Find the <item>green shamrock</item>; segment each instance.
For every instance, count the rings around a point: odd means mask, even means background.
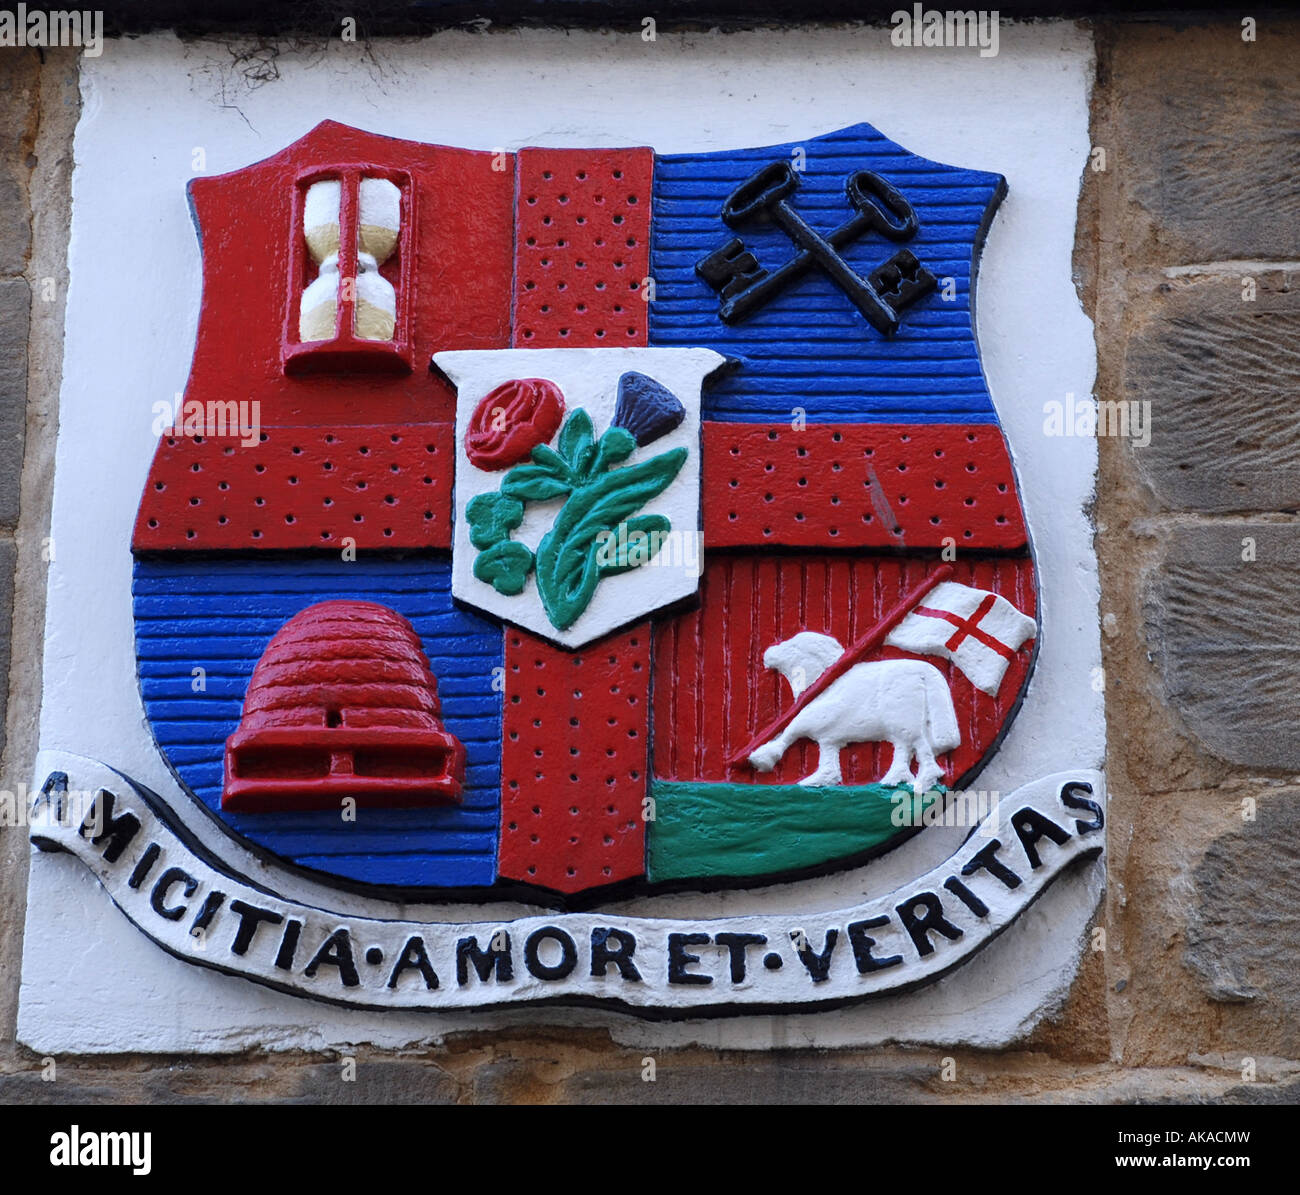
[[[473,573],[480,580],[492,585],[501,595],[513,596],[521,593],[534,562],[533,554],[525,545],[509,540],[501,540],[478,554],[473,567]]]
[[[470,541],[476,548],[487,549],[509,537],[509,533],[520,525],[524,511],[523,504],[514,498],[498,493],[478,494],[466,506],[466,519],[470,528]]]

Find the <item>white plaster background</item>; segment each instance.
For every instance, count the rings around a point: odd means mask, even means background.
[[[228,47],[160,35],[107,44],[102,58],[83,60],[83,112],[76,136],[65,360],[60,406],[41,743],[102,759],[185,805],[146,728],[135,678],[128,547],[135,509],[154,446],[152,407],[185,386],[200,301],[200,257],[184,194],[200,149],[206,174],[233,170],[276,152],[327,117],[397,137],[477,148],[648,144],[665,153],[797,141],[865,119],[922,157],[1005,174],[1010,188],[988,239],[978,289],[979,332],[988,381],[1016,459],[1041,574],[1042,646],[1025,705],[979,786],[1006,792],[1037,775],[1103,764],[1102,696],[1091,685],[1099,659],[1097,571],[1085,506],[1094,489],[1096,442],[1042,435],[1044,401],[1092,393],[1096,350],[1070,276],[1077,198],[1087,154],[1092,40],[1071,23],[1004,24],[1000,53],[891,47],[886,28],[679,36],[535,32],[449,33],[429,39],[280,55],[278,79],[253,87],[234,69]],[[36,854],[31,865],[18,1037],[40,1053],[140,1051],[170,1052],[420,1043],[459,1029],[528,1024],[607,1025],[618,1040],[645,1046],[696,1043],[733,1048],[916,1041],[994,1046],[1019,1037],[1065,997],[1102,884],[1100,867],[1062,880],[977,959],[923,992],[815,1014],[650,1024],[594,1010],[524,1010],[458,1017],[347,1012],[273,992],[169,958],[134,929],[75,860]],[[904,882],[952,850],[963,832],[932,827],[898,850],[851,874],[748,892],[664,897],[620,906],[646,914],[715,916],[758,910],[832,909]],[[504,905],[425,910],[428,917],[500,919],[524,908]],[[381,906],[300,885],[301,896],[358,913]]]

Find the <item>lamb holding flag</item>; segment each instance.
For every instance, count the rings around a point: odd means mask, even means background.
[[[934,757],[961,745],[951,698],[938,670],[919,661],[887,660],[863,662],[863,658],[883,644],[919,654],[936,655],[951,661],[980,690],[995,697],[1011,660],[1022,645],[1036,634],[1036,622],[998,594],[951,581],[952,569],[945,565],[920,584],[888,615],[845,651],[831,637],[804,631],[767,650],[764,664],[781,673],[791,685],[795,703],[733,757],[733,767],[747,762],[758,771],[771,771],[793,743],[807,737],[818,744],[818,768],[801,782],[805,787],[842,784],[838,752],[854,742],[889,741],[893,748],[893,761],[881,784],[909,784],[919,794],[938,782],[942,774]],[[913,758],[918,767],[914,778],[911,771]]]

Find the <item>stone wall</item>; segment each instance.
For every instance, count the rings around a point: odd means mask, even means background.
[[[1243,1058],[1283,1075],[1300,1055],[1295,771],[1300,743],[1291,726],[1300,622],[1296,472],[1300,435],[1296,409],[1300,202],[1294,183],[1299,157],[1300,89],[1293,68],[1300,26],[1265,25],[1251,44],[1234,23],[1186,30],[1122,25],[1100,29],[1094,144],[1108,148],[1107,169],[1089,179],[1077,258],[1083,290],[1097,321],[1100,398],[1150,401],[1153,437],[1145,449],[1117,440],[1101,441],[1097,543],[1102,573],[1112,823],[1106,976],[1109,1050],[1123,1064],[1241,1069]]]
[[[73,133],[80,110],[77,50],[0,49],[0,508],[0,658],[8,674],[8,687],[0,687],[1,787],[11,791],[28,781],[35,759],[40,698],[45,596],[50,560],[57,555],[48,537],[62,355]],[[29,850],[22,827],[0,827],[0,1041],[0,1076],[31,1067],[14,1045]]]
[[[1080,295],[1097,328],[1099,400],[1150,403],[1151,442],[1103,436],[1095,513],[1100,564],[1111,794],[1109,888],[1097,935],[1066,1006],[1019,1048],[1000,1052],[883,1049],[734,1055],[698,1048],[654,1053],[651,1083],[646,1052],[618,1047],[602,1032],[522,1029],[460,1035],[427,1052],[357,1051],[354,1083],[338,1055],[247,1055],[198,1059],[144,1056],[57,1059],[53,1083],[46,1062],[13,1042],[27,845],[22,830],[0,831],[0,1101],[163,1100],[650,1102],[1291,1101],[1300,1098],[1300,736],[1289,733],[1290,691],[1300,679],[1300,422],[1289,400],[1300,371],[1300,310],[1292,287],[1300,268],[1299,25],[1261,21],[1256,42],[1243,42],[1240,24],[1097,23],[1092,165],[1082,181],[1076,263]],[[5,49],[0,57],[0,613],[13,627],[3,787],[29,776],[34,752],[49,501],[61,339],[71,137],[77,114],[76,57]]]

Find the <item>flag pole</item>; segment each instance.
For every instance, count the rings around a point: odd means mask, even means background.
[[[782,731],[795,716],[868,653],[875,650],[906,614],[934,588],[952,577],[954,572],[952,565],[944,564],[910,591],[900,604],[857,640],[806,689],[786,712],[779,714],[742,749],[732,755],[728,761],[729,767],[738,768],[745,763],[752,752]]]

